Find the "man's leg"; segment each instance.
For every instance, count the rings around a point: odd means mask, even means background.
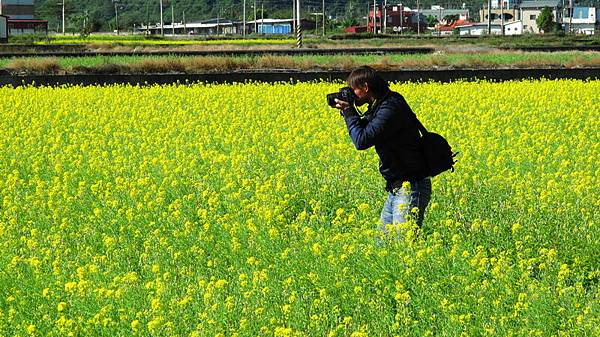
[[[425,212],[430,200],[432,191],[431,182],[431,178],[427,178],[420,181],[416,182],[411,185],[411,209],[416,207],[418,210],[416,221],[419,228],[421,229],[424,218]]]
[[[393,196],[392,194],[388,192],[388,196],[385,202],[384,203],[380,218],[380,222],[381,222],[379,229],[382,231],[384,236],[388,235],[387,234],[387,230],[386,226],[392,223],[393,219],[393,210],[394,212],[392,205]]]
[[[409,186],[398,189],[394,195],[393,222],[396,223],[403,223],[407,221],[410,215],[416,220],[416,225],[420,228],[422,225],[426,208],[430,200],[431,194],[431,182],[430,177],[419,181],[413,182]],[[413,212],[414,209],[418,212]]]

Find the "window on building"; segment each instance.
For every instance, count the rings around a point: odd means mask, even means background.
[[[573,9],[573,18],[576,19],[584,19],[588,18],[589,14],[589,8],[585,7],[576,7],[574,8]]]
[[[536,15],[535,14],[531,14],[533,15],[530,15],[530,20],[535,20],[536,19]]]

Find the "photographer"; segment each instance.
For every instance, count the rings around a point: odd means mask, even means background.
[[[389,84],[367,65],[352,71],[347,80],[350,87],[328,98],[330,104],[341,110],[341,113],[345,120],[351,138],[357,150],[365,150],[374,146],[380,159],[379,170],[386,182],[386,189],[388,196],[381,213],[381,229],[387,237],[387,225],[406,222],[411,214],[415,216],[418,227],[422,226],[425,210],[431,197],[431,179],[427,175],[426,163],[419,145],[420,134],[416,125],[416,117],[402,95],[389,89]],[[368,111],[361,117],[355,107],[368,104]]]

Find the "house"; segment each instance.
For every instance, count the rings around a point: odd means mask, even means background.
[[[34,20],[34,0],[1,0],[0,14],[8,17],[7,25],[9,34],[14,36],[15,35],[30,34],[44,32],[46,35],[48,31],[48,21],[44,20]]]
[[[270,35],[275,34],[279,35],[282,34],[296,34],[293,31],[293,27],[295,27],[294,19],[268,19],[258,19],[255,21],[250,21],[246,22],[247,26],[247,32],[250,33],[266,34]],[[301,19],[302,30],[304,31],[314,29],[315,27],[315,22],[311,20]]]
[[[499,0],[491,0],[491,10],[488,11],[487,2],[485,3],[483,8],[479,11],[480,17],[480,22],[488,22],[488,15],[491,15],[491,23],[496,23],[509,22],[521,19],[519,11],[515,4],[515,0],[503,0],[501,4]]]
[[[1,5],[0,14],[7,16],[11,19],[15,20],[22,19],[34,19],[34,0],[0,0]]]
[[[430,9],[425,9],[420,11],[426,18],[430,16],[436,19],[438,22],[443,20],[444,17],[451,16],[455,16],[461,20],[469,20],[469,9],[448,9],[438,6],[432,5]]]
[[[293,24],[292,19],[258,19],[258,20],[246,22],[249,27],[250,25],[250,32],[254,32],[254,27],[256,27],[256,32],[259,34],[291,34]]]
[[[212,19],[187,23],[181,23],[165,24],[163,28],[164,34],[169,35],[203,35],[207,36],[212,35],[227,35],[244,34],[243,30],[244,26],[243,22],[226,19]],[[259,34],[291,34],[294,23],[292,19],[259,19],[255,21],[246,21],[246,34],[258,33]],[[148,31],[152,34],[160,34],[161,30],[160,23],[148,27],[144,25],[136,28],[141,32]],[[307,30],[314,29],[315,25],[314,21],[302,19],[301,23],[303,30]]]
[[[152,35],[164,33],[166,35],[222,35],[235,34],[238,32],[236,26],[232,20],[222,19],[210,19],[210,20],[185,23],[176,23],[164,24],[161,31],[160,23],[148,26],[142,25],[137,29],[142,32],[147,31]]]
[[[459,26],[463,26],[472,24],[474,22],[472,22],[468,20],[458,19],[459,20],[447,21],[443,20],[435,26],[435,30],[432,34],[440,36],[447,36],[452,35],[454,34],[454,30],[458,28]]]
[[[367,31],[380,33],[384,31],[384,27],[393,30],[393,32],[400,32],[409,30],[416,32],[419,28],[421,33],[427,29],[426,17],[419,11],[413,10],[406,6],[398,5],[387,6],[386,9],[387,15],[386,20],[382,21],[384,15],[381,10],[381,6],[377,4],[374,17],[372,6],[371,8],[368,19]],[[375,16],[375,21],[372,20]]]
[[[577,34],[594,35],[598,27],[600,13],[600,9],[593,7],[573,7],[573,15],[570,15],[570,10],[568,9],[563,21],[563,27],[565,31],[572,32]]]
[[[506,22],[504,24],[504,35],[522,35],[523,33],[523,24],[522,20],[516,20],[518,21]]]
[[[519,6],[519,16],[523,23],[523,31],[533,33],[541,33],[537,25],[536,20],[539,16],[542,10],[546,7],[550,8],[554,17],[554,22],[562,22],[562,0],[539,0],[535,1],[523,1]]]
[[[8,17],[0,14],[0,43],[7,43],[8,41]]]
[[[479,36],[488,34],[488,23],[473,23],[471,24],[463,25],[456,27],[459,31],[459,36]],[[504,35],[522,35],[523,25],[522,21],[518,20],[516,21],[508,22],[504,24]],[[498,23],[491,23],[491,35],[500,35],[502,32],[502,25]]]
[[[492,7],[491,11],[491,23],[501,23],[502,21],[507,22],[521,19],[519,10],[515,7],[509,8],[496,8]],[[480,15],[480,22],[488,23],[488,10],[484,7],[479,11]]]

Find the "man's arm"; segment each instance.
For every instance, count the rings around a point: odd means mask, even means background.
[[[347,108],[343,110],[343,115],[351,138],[357,150],[364,150],[369,148],[375,144],[378,140],[388,137],[394,130],[394,121],[397,117],[396,113],[391,107],[386,105],[387,106],[381,106],[371,121],[365,123],[365,121],[361,119],[355,109],[351,108]]]

